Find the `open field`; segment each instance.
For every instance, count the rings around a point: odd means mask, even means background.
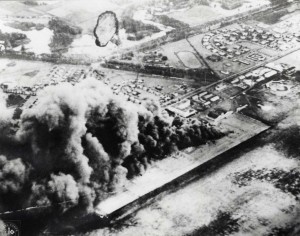
[[[0,1],[0,9],[1,16],[4,16],[9,15],[7,16],[24,15],[28,16],[35,15],[41,15],[36,13],[35,12],[30,10],[31,7],[28,5],[26,5],[20,1]]]
[[[35,30],[23,31],[19,29],[15,29],[4,24],[9,21],[1,20],[0,18],[0,30],[4,33],[19,33],[26,34],[28,38],[30,41],[29,43],[24,45],[27,51],[33,52],[37,54],[46,53],[50,53],[50,49],[48,44],[51,42],[51,38],[53,35],[53,33],[49,28],[45,27],[44,29],[40,30]]]
[[[181,68],[183,69],[187,67],[193,68],[195,67],[199,68],[200,67],[205,68],[205,67],[199,60],[195,55],[195,51],[194,50],[185,39],[179,41],[166,44],[158,48],[158,52],[160,52],[168,57],[168,63],[174,67],[177,68]],[[189,52],[183,54],[182,52]]]
[[[177,52],[176,54],[178,58],[182,63],[185,67],[190,68],[197,69],[195,68],[200,68],[202,65],[198,58],[197,57],[194,52],[187,51],[183,51],[181,52]]]
[[[241,7],[231,10],[229,10],[223,9],[219,3],[213,2],[208,6],[202,5],[197,5],[187,10],[173,12],[168,14],[168,16],[176,19],[185,23],[189,24],[190,26],[194,26],[206,23],[206,22],[213,21],[219,19],[223,17],[230,16],[244,12],[269,4],[269,1],[265,0],[255,1],[256,0],[252,0],[244,3]]]
[[[6,82],[10,82],[17,85],[18,86],[31,86],[38,83],[41,83],[46,76],[48,72],[49,72],[53,65],[51,63],[37,62],[18,60],[0,59],[0,66],[1,64],[0,71],[0,83]],[[39,72],[34,75],[35,76],[30,76],[26,75],[27,73],[34,72]],[[15,66],[9,66],[7,65],[12,62],[15,62]]]
[[[290,54],[284,57],[279,59],[279,60],[274,61],[274,63],[285,63],[296,67],[297,70],[300,70],[300,51],[296,51],[296,52]]]
[[[249,107],[242,111],[244,114],[248,114],[261,120],[272,123],[277,123],[285,118],[292,112],[296,109],[298,109],[299,103],[299,98],[300,86],[298,82],[292,81],[288,81],[291,86],[291,90],[287,93],[279,92],[275,92],[263,86],[247,93],[246,94],[247,100],[250,102]]]
[[[14,85],[19,86],[32,86],[36,84],[42,83],[42,84],[51,82],[48,76],[55,65],[55,64],[44,62],[34,61],[18,60],[4,59],[0,59],[0,83],[10,82]],[[60,65],[61,67],[65,67],[67,72],[68,71],[75,68],[73,65]],[[84,67],[76,67],[76,69]]]
[[[295,33],[299,34],[300,32],[299,26],[300,22],[300,17],[299,12],[300,12],[299,10],[291,14],[285,15],[285,16],[281,18],[281,21],[273,25],[274,28],[282,32],[291,33]]]
[[[195,26],[201,24],[203,24],[207,22],[215,20],[222,17],[211,7],[209,6],[199,5],[185,11],[175,12],[168,14],[168,16],[174,18],[190,25],[191,26]]]
[[[275,30],[273,31],[282,33],[291,34],[300,34],[299,26],[300,22],[300,17],[298,7],[296,7],[295,11],[290,13],[289,12],[288,10],[282,10],[279,12],[271,13],[260,18],[256,19],[260,26],[265,28]]]

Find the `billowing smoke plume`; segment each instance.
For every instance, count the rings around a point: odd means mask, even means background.
[[[26,172],[26,168],[21,159],[19,158],[11,160],[7,160],[6,156],[0,155],[0,196],[9,192],[14,193],[18,193],[21,191],[24,184],[28,176]]]
[[[12,120],[13,114],[14,111],[12,109],[8,109],[6,105],[6,103],[7,95],[3,93],[1,89],[0,90],[0,139],[2,139],[5,134],[7,134],[9,128]]]
[[[110,89],[100,82],[92,79],[87,79],[82,82],[73,86],[68,83],[53,87],[48,87],[38,94],[38,99],[32,108],[23,111],[17,127],[13,127],[15,133],[11,135],[17,144],[30,150],[28,155],[21,158],[7,158],[0,155],[0,193],[14,193],[18,194],[21,190],[25,192],[22,197],[22,206],[57,204],[63,202],[67,202],[69,206],[82,205],[90,209],[111,191],[116,191],[123,185],[126,178],[130,178],[143,173],[153,160],[162,159],[176,150],[205,143],[207,140],[220,138],[223,134],[208,124],[197,120],[186,120],[178,118],[170,120],[161,117],[159,105],[152,100],[145,100],[142,105],[134,105],[113,94]],[[1,120],[6,120],[8,125],[12,114],[8,112]],[[0,99],[0,106],[6,109],[5,103]]]
[[[8,123],[11,119],[13,114],[13,110],[9,109],[7,109],[6,105],[6,101],[7,95],[2,92],[2,90],[0,90],[0,111],[1,109],[0,118],[0,122],[3,123]]]
[[[6,228],[4,223],[1,219],[0,221],[0,235],[6,235]]]

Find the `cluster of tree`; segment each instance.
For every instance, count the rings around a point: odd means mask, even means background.
[[[166,26],[169,26],[176,29],[185,28],[189,28],[189,25],[166,15],[158,15],[154,17],[154,21],[155,21]]]
[[[24,44],[30,42],[30,41],[27,37],[27,35],[20,33],[3,33],[0,29],[0,40],[4,40],[6,43],[6,47],[16,47]]]
[[[81,28],[75,26],[71,26],[70,24],[65,21],[55,18],[54,18],[50,20],[48,24],[49,24],[49,28],[55,32],[56,33],[66,33],[72,35],[76,35],[81,34],[82,31]]]
[[[195,0],[195,3],[202,5],[204,5],[208,6],[209,5],[211,1],[207,0]]]
[[[33,0],[28,0],[24,1],[24,4],[32,6],[38,6],[39,5],[37,1]]]
[[[24,103],[25,101],[25,99],[21,96],[17,94],[10,94],[9,96],[8,94],[7,102],[7,106],[18,106]]]
[[[54,18],[49,21],[49,29],[53,30],[54,34],[49,45],[51,49],[52,52],[58,52],[63,53],[61,52],[66,52],[76,36],[82,33],[82,30],[78,27],[72,26],[70,25],[66,22],[56,18]]]
[[[290,2],[289,0],[270,0],[271,4],[274,5],[281,5],[286,4]]]
[[[42,30],[45,26],[44,24],[31,22],[24,22],[17,21],[13,22],[7,23],[7,25],[13,28],[22,30],[23,31],[28,31],[32,29],[33,28],[35,28],[37,30]]]
[[[265,14],[260,17],[259,16],[259,21],[261,21],[266,24],[270,24],[271,25],[276,23],[280,21],[281,17],[286,16],[284,15],[288,14],[288,10],[286,9],[281,9],[281,10],[273,12],[270,14],[265,15]]]
[[[300,82],[300,71],[296,71],[295,76],[296,81]]]
[[[124,17],[120,22],[120,28],[124,28],[128,34],[132,34],[136,37],[128,37],[129,40],[140,40],[147,36],[151,35],[154,33],[160,32],[160,29],[157,27],[153,25],[147,24],[142,23],[144,22],[138,21],[137,21],[129,17]]]
[[[73,42],[73,38],[70,34],[64,33],[55,33],[53,36],[49,45],[53,53],[56,52],[67,52],[68,48],[72,43]]]

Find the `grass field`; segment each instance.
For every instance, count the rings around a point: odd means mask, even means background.
[[[242,111],[242,113],[258,119],[264,122],[272,124],[276,124],[295,112],[297,112],[299,108],[299,96],[300,88],[299,84],[295,81],[289,81],[289,85],[291,86],[291,90],[287,93],[277,93],[263,86],[257,88],[247,92],[246,94],[237,98],[237,102],[242,101],[242,104],[248,103],[248,107]]]
[[[230,16],[251,10],[252,9],[258,8],[267,4],[269,4],[269,0],[259,0],[261,1],[253,0],[247,0],[241,7],[231,10],[227,10],[222,8],[220,4],[216,2],[211,2],[210,6],[200,5],[196,5],[189,9],[184,11],[179,11],[173,12],[168,14],[168,16],[176,19],[177,20],[181,21],[190,25],[190,26],[194,26],[202,24],[219,19],[223,17]]]
[[[195,6],[192,8],[186,11],[175,12],[168,14],[168,16],[174,18],[190,25],[191,26],[193,26],[205,23],[219,18],[223,16],[222,15],[220,16],[212,7],[208,6],[198,5],[200,6]]]
[[[185,67],[190,68],[194,68],[192,69],[199,68],[202,66],[202,65],[196,56],[194,52],[187,51],[183,51],[181,52],[177,52],[176,54],[178,58],[182,63]]]
[[[285,63],[296,67],[297,70],[300,70],[300,50],[297,51],[286,56],[274,62],[275,63]]]
[[[160,52],[164,55],[168,57],[168,63],[174,67],[179,68],[185,69],[186,67],[195,68],[203,67],[203,66],[196,57],[195,55],[195,51],[194,50],[185,39],[179,41],[166,44],[161,46],[158,50]]]
[[[0,83],[7,82],[11,82],[19,86],[29,86],[38,83],[42,82],[43,79],[51,69],[52,65],[51,63],[37,62],[26,61],[20,60],[15,60],[15,66],[8,66],[8,64],[13,60],[5,59],[0,59]],[[39,69],[43,68],[43,70]],[[32,76],[27,76],[30,75]]]
[[[55,64],[44,62],[34,61],[18,60],[4,59],[0,59],[0,83],[10,82],[15,85],[20,86],[31,86],[35,84],[42,83],[49,83],[49,77],[47,76],[52,69]],[[66,68],[66,72],[67,71],[75,66],[72,65],[60,65]],[[82,67],[76,66],[77,70]]]

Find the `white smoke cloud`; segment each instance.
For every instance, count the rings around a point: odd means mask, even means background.
[[[4,194],[5,193],[11,192],[15,193],[21,191],[24,183],[25,183],[27,177],[26,168],[21,159],[20,158],[11,160],[7,160],[6,156],[0,155],[0,193]]]

